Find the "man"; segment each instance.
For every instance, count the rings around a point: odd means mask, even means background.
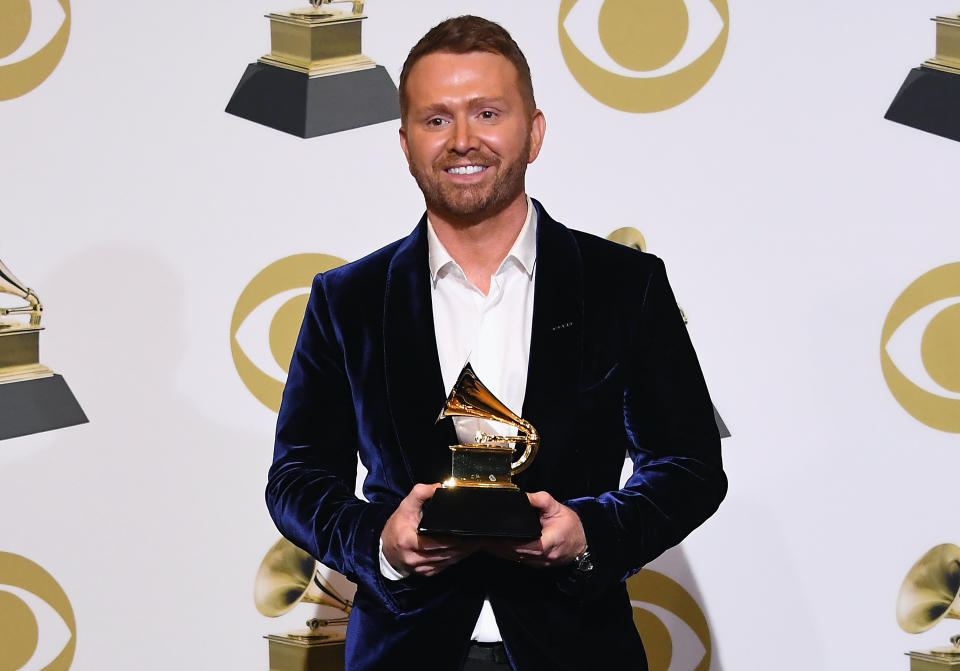
[[[524,192],[525,169],[537,157],[545,132],[544,115],[536,108],[527,61],[504,29],[483,19],[468,16],[447,20],[430,31],[411,51],[400,78],[401,144],[428,210],[411,236],[315,279],[285,390],[266,498],[282,534],[359,585],[347,635],[347,669],[461,669],[474,654],[497,646],[471,643],[471,637],[503,639],[505,669],[647,668],[623,580],[685,536],[715,510],[726,491],[711,401],[659,259],[561,226]],[[467,359],[490,390],[540,431],[542,447],[532,466],[514,479],[540,513],[543,535],[534,542],[434,539],[416,535],[421,507],[450,472],[450,444],[457,441],[449,421],[434,423],[450,388]],[[354,495],[356,454],[368,470],[362,501]],[[634,475],[618,490],[625,450],[633,461]],[[496,618],[477,623],[486,602]],[[471,427],[459,425],[455,432],[469,439]]]

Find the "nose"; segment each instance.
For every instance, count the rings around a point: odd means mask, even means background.
[[[450,140],[450,150],[455,153],[463,155],[479,148],[479,141],[475,130],[469,120],[465,115],[455,120],[453,131]]]

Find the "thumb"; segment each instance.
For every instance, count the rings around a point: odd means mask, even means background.
[[[435,483],[431,484],[416,484],[411,491],[408,497],[413,503],[421,504],[432,497],[435,490],[442,485],[439,483]]]
[[[527,494],[530,504],[545,514],[549,514],[551,510],[556,503],[556,501],[550,494],[545,491],[540,491]]]

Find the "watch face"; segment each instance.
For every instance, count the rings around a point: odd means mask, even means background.
[[[587,573],[593,570],[594,566],[591,560],[589,551],[586,550],[575,558],[576,570],[581,573]]]

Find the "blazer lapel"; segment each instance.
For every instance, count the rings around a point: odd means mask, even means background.
[[[383,334],[387,396],[401,453],[412,482],[439,482],[448,476],[450,471],[450,453],[447,447],[454,442],[449,420],[438,424],[436,420],[445,400],[445,395],[438,357],[431,301],[425,214],[414,231],[400,244],[388,268],[384,302],[384,330]]]
[[[541,449],[530,468],[517,476],[515,481],[521,488],[529,490],[525,483],[532,480],[531,486],[540,486],[549,481],[558,463],[558,450],[568,433],[567,424],[574,416],[579,397],[583,324],[583,293],[582,262],[578,246],[572,234],[549,216],[538,201],[533,200],[538,212],[536,278],[533,319],[527,381],[522,416],[533,424],[541,436]]]

